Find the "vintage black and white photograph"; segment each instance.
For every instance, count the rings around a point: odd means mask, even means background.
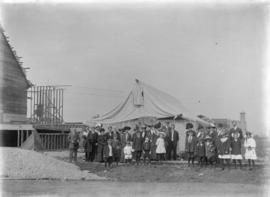
[[[226,197],[263,197],[270,196],[269,188],[270,171],[270,66],[269,46],[270,38],[269,1],[263,0],[212,1],[140,0],[94,0],[73,2],[69,0],[29,1],[14,1],[4,0],[0,5],[0,191],[0,196],[41,197],[89,196],[100,197],[142,197],[182,196],[193,197],[217,196]]]

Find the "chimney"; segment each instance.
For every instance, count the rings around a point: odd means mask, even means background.
[[[245,132],[247,131],[247,127],[246,118],[245,116],[246,114],[243,110],[240,114],[240,127],[244,133]]]

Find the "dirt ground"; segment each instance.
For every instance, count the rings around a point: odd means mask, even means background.
[[[269,196],[264,191],[264,187],[252,184],[220,183],[201,183],[195,182],[193,183],[177,182],[162,183],[158,182],[130,182],[108,181],[34,181],[24,180],[16,181],[7,180],[5,181],[0,181],[0,184],[3,192],[1,196],[9,197],[18,196],[23,197],[27,196],[38,197],[46,197],[50,196],[55,197],[65,197],[67,196],[84,197],[88,196],[99,197],[115,196],[120,197],[138,197],[142,196],[151,197],[160,197],[164,196],[169,197],[177,197],[181,196],[188,197],[193,197],[197,196],[204,197],[218,197],[216,196],[225,197],[231,196],[244,197],[264,197]]]
[[[270,178],[270,167],[265,163],[259,162],[254,170],[250,171],[245,165],[242,169],[235,169],[232,165],[230,169],[222,171],[219,167],[215,168],[208,167],[202,168],[196,167],[188,167],[185,161],[169,162],[165,162],[161,164],[155,163],[148,165],[133,165],[121,164],[118,166],[114,165],[109,169],[105,168],[103,163],[92,162],[85,162],[83,159],[83,154],[79,154],[79,158],[77,164],[81,170],[85,170],[109,179],[106,181],[67,181],[45,180],[4,180],[0,181],[1,186],[4,196],[93,196],[97,197],[102,196],[154,196],[227,196],[263,197],[269,194],[267,189],[269,185],[267,183]],[[68,161],[67,153],[57,153],[53,152],[54,157],[64,161]]]
[[[83,170],[87,170],[98,175],[115,181],[136,182],[197,182],[220,183],[229,183],[250,184],[263,185],[266,181],[270,180],[270,166],[265,164],[267,162],[258,161],[256,165],[255,169],[250,171],[245,162],[242,169],[235,169],[233,165],[231,165],[230,169],[225,169],[223,172],[219,166],[215,167],[206,167],[200,168],[196,163],[194,167],[188,167],[186,161],[172,161],[164,162],[161,164],[154,162],[150,165],[144,165],[142,164],[138,166],[136,165],[120,164],[116,166],[115,162],[110,169],[106,168],[103,163],[93,162],[85,162],[83,159],[83,154],[79,154],[77,165]],[[57,154],[55,157],[68,162],[68,158],[63,156],[59,157]]]
[[[144,165],[131,165],[123,164],[119,166],[113,165],[113,167],[109,169],[104,167],[104,165],[99,163],[93,163],[79,162],[78,164],[82,170],[88,170],[95,173],[100,176],[109,178],[111,180],[123,181],[128,182],[200,182],[223,183],[232,183],[251,184],[262,185],[270,178],[269,173],[269,168],[264,167],[266,166],[259,165],[251,171],[246,167],[234,169],[234,167],[232,167],[223,171],[218,167],[207,167],[201,168],[197,166],[193,167],[189,167],[184,163],[171,163]]]

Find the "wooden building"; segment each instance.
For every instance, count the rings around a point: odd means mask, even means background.
[[[31,83],[27,79],[21,63],[15,52],[9,44],[8,39],[3,30],[0,25],[0,146],[20,146],[26,139],[30,134],[33,129],[32,125],[27,121],[27,89],[31,87]]]

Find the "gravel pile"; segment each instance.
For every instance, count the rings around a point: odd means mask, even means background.
[[[87,180],[100,180],[104,178],[98,176],[92,173],[88,173],[88,171],[81,171],[78,166],[70,163],[64,162],[44,154],[29,150],[25,150],[17,148],[5,148],[0,148],[1,163],[2,169],[0,174],[2,178],[19,179],[51,179],[74,180],[78,180],[82,179]]]

